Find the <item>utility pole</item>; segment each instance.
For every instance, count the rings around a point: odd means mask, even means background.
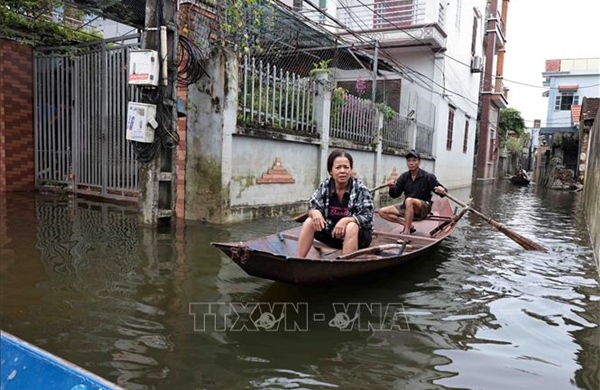
[[[177,100],[176,89],[177,78],[176,59],[176,51],[178,38],[176,1],[168,0],[146,0],[145,17],[145,27],[143,37],[142,48],[157,51],[160,64],[159,81],[158,86],[145,90],[141,100],[145,103],[155,104],[157,113],[157,127],[155,131],[154,154],[150,161],[140,162],[139,175],[140,196],[138,202],[138,219],[141,224],[148,225],[157,225],[161,223],[170,223],[175,216],[176,184],[176,171],[177,123],[176,104]]]

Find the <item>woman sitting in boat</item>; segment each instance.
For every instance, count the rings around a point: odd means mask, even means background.
[[[379,216],[386,220],[404,225],[403,234],[411,234],[416,231],[412,224],[413,220],[418,221],[426,218],[431,211],[432,203],[432,198],[431,191],[441,196],[447,191],[439,182],[436,176],[419,168],[421,160],[419,152],[413,149],[405,155],[408,171],[400,175],[396,181],[392,179],[388,181],[389,191],[389,197],[396,198],[404,193],[405,199],[403,203],[393,205],[381,208],[377,212]]]
[[[373,199],[369,190],[357,179],[352,177],[353,169],[353,158],[346,150],[336,149],[331,152],[327,160],[327,167],[330,177],[322,182],[309,200],[309,211],[308,218],[304,221],[299,238],[296,256],[305,257],[312,246],[313,238],[335,248],[342,249],[343,255],[360,249],[368,247],[372,239],[372,224],[374,208]]]

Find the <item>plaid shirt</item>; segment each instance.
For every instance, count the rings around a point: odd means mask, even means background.
[[[348,216],[354,217],[360,229],[372,230],[372,225],[374,209],[374,205],[372,195],[369,190],[363,183],[356,179],[350,178],[346,192],[349,192],[348,205]],[[333,222],[329,214],[329,205],[331,197],[336,196],[334,180],[330,177],[321,183],[309,200],[309,210],[315,209],[320,211],[324,215],[326,222],[325,231],[330,232],[335,228]]]

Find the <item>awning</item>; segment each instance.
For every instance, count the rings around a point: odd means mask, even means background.
[[[578,85],[559,85],[558,88],[559,92],[576,92],[578,89]]]

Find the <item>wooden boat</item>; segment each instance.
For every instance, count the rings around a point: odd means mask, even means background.
[[[1,373],[1,390],[20,390],[24,389],[33,390],[48,390],[55,389],[78,390],[122,390],[124,389],[70,362],[60,358],[5,331],[0,331]]]
[[[525,186],[529,185],[530,181],[529,179],[520,175],[517,175],[513,176],[509,179],[512,184],[518,185]]]
[[[416,232],[410,235],[402,234],[403,226],[385,220],[375,215],[373,238],[371,246],[343,256],[341,250],[330,247],[315,240],[306,258],[295,257],[295,253],[301,226],[274,234],[244,242],[210,243],[229,257],[249,275],[292,284],[305,285],[328,285],[333,284],[402,265],[410,261],[421,258],[454,231],[458,220],[467,211],[466,207],[456,216],[449,202],[445,197],[433,201],[432,213],[427,219],[413,222]]]

